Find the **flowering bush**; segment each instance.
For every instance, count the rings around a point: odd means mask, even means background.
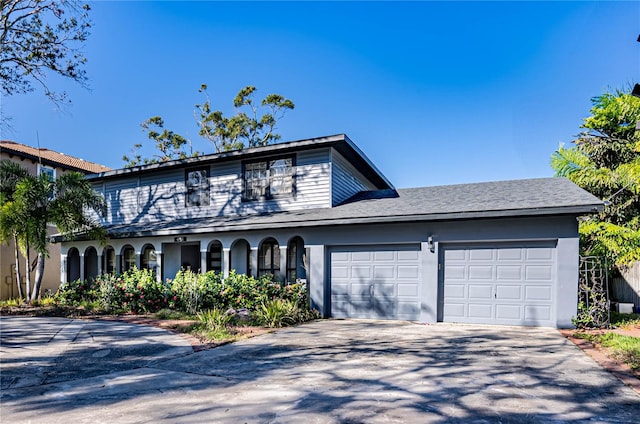
[[[151,270],[134,268],[120,275],[107,274],[99,276],[92,282],[77,281],[63,285],[58,293],[57,298],[61,303],[76,305],[82,302],[99,302],[104,311],[114,313],[141,313],[154,312],[167,307],[193,314],[217,308],[225,311],[230,308],[238,309],[245,308],[255,312],[264,305],[279,300],[292,303],[306,310],[307,296],[305,284],[284,284],[273,280],[273,275],[268,275],[256,278],[242,274],[238,274],[232,271],[228,277],[223,279],[221,274],[211,271],[204,274],[195,273],[189,270],[180,270],[173,280],[167,280],[165,284],[158,281]]]

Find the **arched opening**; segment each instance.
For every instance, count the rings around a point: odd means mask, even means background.
[[[250,249],[249,244],[246,240],[242,239],[238,239],[232,244],[230,252],[230,269],[235,271],[239,274],[249,274],[250,265],[249,267]]]
[[[141,258],[141,269],[147,269],[155,271],[157,263],[157,257],[155,249],[153,245],[148,244],[143,247]]]
[[[67,254],[67,282],[72,282],[80,279],[80,255],[78,249],[74,247],[69,250]]]
[[[122,248],[121,255],[121,267],[122,273],[132,269],[136,266],[136,257],[134,247],[127,245]]]
[[[115,273],[116,269],[116,257],[114,248],[112,246],[108,246],[103,250],[102,259],[102,265],[103,273],[111,274]]]
[[[293,283],[300,279],[306,279],[305,258],[304,240],[298,236],[296,236],[289,241],[287,249],[287,257],[286,282]]]
[[[260,245],[258,253],[258,276],[270,274],[275,275],[280,271],[280,250],[278,242],[273,238],[266,238]]]
[[[222,272],[222,259],[223,251],[222,244],[218,241],[214,241],[210,243],[207,253],[207,271],[214,271],[218,273]]]
[[[85,250],[84,257],[84,277],[86,281],[92,280],[96,278],[98,274],[98,258],[97,251],[94,247],[90,246]]]

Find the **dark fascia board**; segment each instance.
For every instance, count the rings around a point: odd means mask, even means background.
[[[107,230],[111,239],[117,239],[135,237],[162,236],[169,236],[177,233],[186,234],[193,234],[234,231],[249,231],[267,229],[273,229],[275,224],[280,228],[305,227],[316,227],[342,225],[424,222],[435,222],[480,219],[518,218],[546,216],[577,216],[595,213],[603,210],[603,204],[594,204],[574,206],[526,209],[445,213],[393,216],[381,216],[326,219],[322,218],[313,220],[295,221],[288,219],[288,214],[283,214],[283,219],[261,223],[217,223],[213,225],[191,225],[181,228],[180,226],[157,230],[129,230],[125,229],[111,233]],[[63,241],[59,235],[54,237],[55,241]]]
[[[20,151],[14,150],[5,146],[1,147],[2,153],[6,154],[10,157],[17,157],[25,159],[30,160],[35,163],[40,163],[46,166],[50,166],[54,168],[60,168],[65,170],[74,171],[87,175],[90,174],[87,170],[65,164],[45,158],[41,158],[41,157]]]
[[[244,160],[296,152],[326,147],[333,147],[346,157],[363,175],[369,179],[380,189],[394,188],[390,181],[385,177],[356,145],[344,134],[299,140],[246,149],[199,156],[199,157],[168,161],[163,163],[137,166],[129,168],[124,168],[88,175],[87,179],[94,182],[116,178],[151,173],[160,169],[185,168],[235,160]]]

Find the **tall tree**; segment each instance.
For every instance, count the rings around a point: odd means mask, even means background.
[[[104,211],[105,200],[80,173],[72,172],[60,175],[55,181],[48,174],[28,175],[17,180],[10,207],[3,208],[3,216],[0,222],[11,220],[22,223],[16,233],[25,256],[26,262],[29,266],[29,253],[31,249],[37,254],[34,283],[30,291],[29,267],[27,268],[28,300],[33,301],[39,297],[46,259],[49,255],[48,248],[49,242],[48,225],[55,225],[62,235],[69,236],[79,233],[86,233],[93,239],[105,239],[105,230],[91,217],[90,210],[101,215]],[[6,165],[2,164],[0,169]]]
[[[234,99],[233,104],[237,113],[227,118],[221,110],[213,110],[210,97],[207,92],[207,87],[204,83],[199,90],[205,97],[205,103],[195,105],[195,114],[200,136],[212,143],[216,153],[266,145],[279,141],[282,136],[276,132],[276,124],[285,114],[287,110],[294,109],[295,105],[292,101],[278,94],[270,94],[258,102],[253,98],[257,88],[253,86],[247,86],[240,90]],[[186,151],[185,146],[191,147],[189,140],[172,131],[165,129],[163,119],[156,115],[141,124],[149,139],[154,141],[155,147],[158,153],[150,158],[146,158],[137,152],[143,145],[135,144],[133,149],[134,155],[130,157],[125,155],[123,159],[128,167],[190,157],[199,156],[200,152]]]
[[[4,160],[0,162],[0,243],[7,243],[12,240],[14,244],[14,253],[17,289],[19,298],[24,298],[21,285],[22,277],[19,258],[19,244],[18,235],[23,227],[22,220],[14,202],[14,197],[17,185],[20,180],[26,178],[29,174],[27,170],[17,163],[10,161]]]
[[[190,141],[178,134],[164,128],[164,120],[158,116],[150,118],[141,124],[143,131],[147,133],[148,139],[153,140],[158,153],[150,158],[144,158],[137,152],[143,144],[135,144],[133,150],[134,156],[130,157],[125,155],[121,158],[126,162],[125,167],[130,167],[142,164],[148,164],[164,162],[172,160],[198,156],[199,152],[193,152]],[[190,147],[189,154],[185,149],[186,145]]]
[[[591,115],[584,120],[581,126],[583,130],[573,142],[574,146],[567,148],[562,146],[552,155],[551,164],[557,175],[567,177],[580,186],[605,201],[605,208],[603,212],[582,222],[580,228],[582,247],[585,253],[608,257],[612,264],[622,265],[640,260],[640,132],[635,129],[640,119],[640,99],[632,96],[629,91],[617,90],[613,92],[607,92],[592,99]]]
[[[47,80],[48,74],[55,74],[86,85],[86,76],[83,66],[87,61],[81,49],[88,36],[91,25],[88,14],[90,6],[75,0],[0,0],[2,11],[0,18],[0,78],[3,94],[8,95],[32,91],[34,83],[41,86],[45,95],[58,105],[66,99],[66,92],[57,92],[51,88]]]
[[[196,105],[196,110],[198,114],[199,135],[209,140],[214,146],[216,152],[236,150],[248,147],[262,146],[273,143],[279,140],[281,136],[274,132],[276,123],[284,116],[286,111],[294,109],[295,105],[292,101],[278,94],[270,94],[260,101],[260,107],[257,105],[253,97],[256,90],[255,86],[247,86],[240,90],[234,99],[234,105],[237,114],[226,118],[221,110],[212,111],[211,102],[207,92],[207,87],[204,83],[198,91],[205,94],[206,100],[202,105]],[[259,112],[261,107],[266,109],[264,113]],[[249,112],[244,112],[243,108]]]

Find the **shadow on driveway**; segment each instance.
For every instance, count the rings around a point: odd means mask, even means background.
[[[612,422],[635,423],[640,415],[640,397],[601,368],[555,330],[526,328],[452,325],[423,325],[401,322],[341,320],[324,320],[245,340],[208,351],[178,353],[175,346],[164,345],[161,350],[170,353],[169,357],[146,356],[140,351],[131,356],[94,356],[105,348],[93,350],[88,342],[78,349],[72,344],[73,375],[29,387],[2,389],[2,417],[11,417],[13,422],[97,422],[149,422],[162,420],[172,422],[316,422],[320,423],[431,422]],[[133,366],[124,366],[132,357],[140,360]],[[110,362],[114,368],[107,372],[107,364],[95,365],[100,361]],[[106,329],[101,337],[110,338]],[[3,340],[3,375],[5,349]]]

